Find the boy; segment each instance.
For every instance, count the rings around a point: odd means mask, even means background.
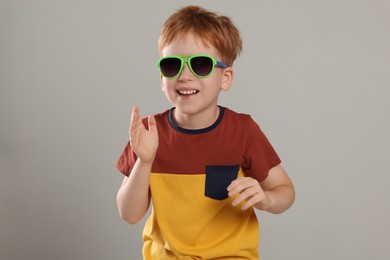
[[[173,108],[160,114],[141,120],[137,106],[133,110],[129,132],[130,138],[116,166],[125,176],[117,196],[117,202],[120,214],[125,221],[134,224],[144,217],[152,200],[154,210],[145,225],[143,235],[143,254],[145,259],[258,259],[258,224],[253,207],[276,214],[284,211],[292,205],[295,195],[292,183],[280,164],[280,159],[258,126],[249,115],[240,114],[216,104],[221,90],[227,91],[231,87],[234,75],[232,65],[242,47],[239,32],[228,17],[218,15],[199,7],[190,6],[182,9],[173,14],[165,23],[159,39],[159,49],[162,57],[157,64],[160,71],[161,87]]]

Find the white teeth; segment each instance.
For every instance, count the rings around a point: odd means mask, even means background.
[[[179,90],[178,93],[182,95],[189,95],[196,94],[197,92],[197,90]]]

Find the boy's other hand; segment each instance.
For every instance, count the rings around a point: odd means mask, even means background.
[[[145,163],[152,163],[155,157],[157,149],[159,145],[158,134],[156,123],[154,116],[148,116],[148,129],[146,129],[144,125],[140,116],[138,107],[135,106],[132,112],[131,121],[129,129],[129,138],[131,146],[134,151],[140,160]]]
[[[270,203],[270,199],[264,191],[258,181],[250,177],[241,177],[233,181],[227,188],[229,197],[232,197],[238,194],[240,195],[232,202],[232,206],[238,206],[241,202],[245,202],[241,208],[243,211],[255,205],[257,209],[264,210],[268,208]]]

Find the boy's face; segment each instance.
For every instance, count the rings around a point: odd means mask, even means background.
[[[189,69],[186,62],[180,75],[176,78],[170,79],[160,76],[162,89],[170,103],[176,107],[175,113],[180,113],[188,115],[193,115],[202,114],[206,116],[211,115],[216,112],[219,94],[221,90],[227,91],[231,86],[233,78],[233,71],[231,67],[225,68],[216,67],[211,75],[206,78],[197,78]],[[173,55],[188,56],[196,54],[206,54],[211,56],[218,61],[222,60],[217,50],[213,46],[208,47],[204,46],[200,40],[191,33],[188,33],[186,36],[178,38],[162,49],[162,57]]]

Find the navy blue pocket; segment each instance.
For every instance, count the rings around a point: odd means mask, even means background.
[[[237,178],[239,167],[238,165],[222,166],[210,165],[212,166],[206,166],[206,175],[205,192],[205,196],[214,199],[219,200],[223,200],[228,198],[228,193],[227,188],[233,180]]]

